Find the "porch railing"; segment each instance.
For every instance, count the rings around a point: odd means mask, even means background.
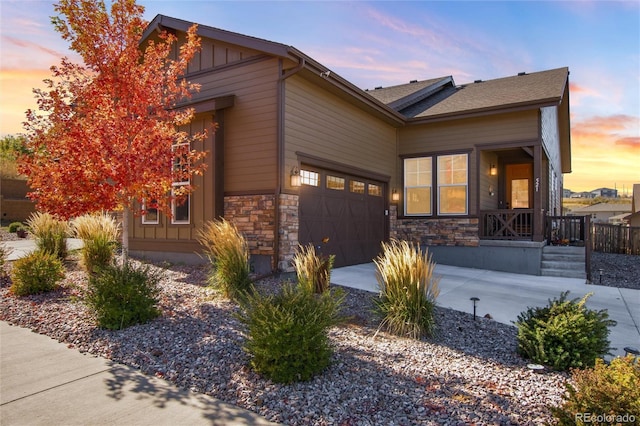
[[[485,210],[480,212],[480,235],[482,239],[509,240],[531,240],[533,235],[533,209],[516,209],[514,210]]]
[[[545,237],[548,243],[552,245],[563,245],[586,246],[590,236],[589,223],[589,216],[547,216],[545,226]]]

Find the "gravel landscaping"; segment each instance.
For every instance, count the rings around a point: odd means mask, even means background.
[[[351,317],[344,325],[332,328],[329,334],[335,349],[331,367],[308,382],[283,386],[264,379],[248,368],[248,356],[242,350],[244,338],[241,326],[234,316],[237,306],[206,287],[206,268],[181,265],[155,265],[164,270],[160,307],[163,315],[150,323],[118,331],[107,331],[96,328],[92,315],[81,301],[87,275],[72,262],[67,262],[67,277],[58,290],[49,294],[18,298],[8,293],[9,282],[5,277],[0,288],[0,319],[51,337],[79,350],[140,369],[144,373],[164,378],[179,386],[212,396],[255,412],[274,422],[295,425],[371,425],[545,424],[552,420],[548,406],[560,404],[567,374],[554,372],[534,373],[527,368],[527,361],[516,355],[516,328],[484,318],[474,320],[470,314],[437,307],[437,337],[417,342],[377,332],[377,322],[371,313],[374,294],[347,288],[344,313]],[[275,292],[281,284],[278,278],[270,277],[256,283],[260,292]]]

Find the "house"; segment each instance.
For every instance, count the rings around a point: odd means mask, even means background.
[[[625,220],[630,226],[635,227],[640,227],[640,184],[634,184],[633,188],[631,208],[631,214],[626,216]]]
[[[618,192],[616,189],[606,188],[599,188],[594,190],[590,191],[591,195],[591,198],[601,197],[608,198],[617,198],[618,196]]]
[[[591,221],[595,223],[620,223],[620,220],[612,219],[612,218],[620,216],[619,219],[628,215],[632,209],[631,204],[621,203],[598,203],[595,204],[576,209],[569,213],[570,216],[584,216],[588,215],[591,217]]]
[[[290,262],[299,244],[314,244],[324,253],[336,255],[335,267],[370,262],[380,251],[380,242],[393,237],[408,239],[428,247],[437,263],[539,274],[546,216],[561,214],[563,174],[571,171],[568,68],[562,68],[458,85],[450,75],[391,87],[362,90],[294,47],[202,25],[198,27],[203,49],[191,64],[186,78],[202,86],[188,104],[198,113],[190,128],[194,130],[218,126],[206,142],[208,171],[193,182],[199,188],[183,206],[176,206],[171,220],[153,212],[131,221],[130,251],[146,256],[188,261],[200,248],[196,240],[197,230],[207,221],[222,216],[234,222],[248,239],[255,271],[291,270]],[[191,23],[159,14],[148,26],[143,38],[155,38],[158,30],[172,31],[182,37]]]

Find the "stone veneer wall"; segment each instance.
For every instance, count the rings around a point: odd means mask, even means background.
[[[235,224],[238,229],[246,237],[251,255],[265,255],[273,258],[274,254],[275,240],[275,218],[274,195],[249,195],[245,196],[229,196],[225,197],[224,206],[224,215],[225,219]]]
[[[250,195],[246,196],[225,196],[225,219],[235,224],[239,231],[243,233],[248,243],[251,255],[268,256],[272,262],[275,254],[275,195]],[[276,267],[280,272],[293,272],[291,261],[298,246],[298,231],[299,227],[298,206],[298,195],[280,194],[279,199],[279,211],[280,215],[278,249],[279,247],[279,256]]]
[[[426,218],[406,219],[397,218],[397,211],[396,206],[391,206],[390,237],[393,238],[415,242],[421,245],[434,246],[457,246],[474,247],[479,246],[479,222],[477,218],[446,218],[430,219]]]
[[[291,262],[299,243],[299,218],[298,214],[299,200],[299,195],[281,194],[279,206],[280,213],[279,236],[279,249],[278,270],[282,272],[292,272],[294,269]]]

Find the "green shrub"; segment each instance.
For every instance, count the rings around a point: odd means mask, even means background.
[[[344,298],[344,292],[339,289],[327,291],[320,295],[313,294],[300,286],[295,287],[291,284],[285,284],[280,294],[264,296],[254,292],[242,300],[242,309],[238,315],[239,320],[246,326],[247,338],[244,349],[251,357],[251,366],[259,373],[276,382],[285,383],[308,380],[314,375],[320,372],[329,365],[332,352],[327,334],[328,328],[340,322],[339,308]]]
[[[248,246],[246,240],[233,224],[225,220],[208,221],[198,233],[198,240],[204,247],[204,252],[211,263],[211,269],[208,279],[209,285],[222,291],[225,297],[234,299],[249,291],[251,285]]]
[[[23,296],[51,291],[55,289],[56,283],[64,277],[64,267],[59,259],[54,255],[50,253],[37,250],[15,261],[11,273],[12,285],[10,289],[13,293],[19,296]]]
[[[161,312],[156,308],[160,291],[159,284],[161,277],[159,273],[153,272],[148,265],[135,267],[129,263],[122,265],[109,265],[101,269],[97,273],[90,276],[86,298],[86,302],[95,313],[100,327],[113,330],[125,328],[135,324],[144,323],[158,316]]]
[[[585,303],[592,294],[587,294],[581,299],[566,300],[568,292],[563,292],[559,299],[549,300],[549,304],[545,307],[529,308],[519,315],[515,324],[518,328],[518,351],[521,355],[538,363],[548,365],[557,370],[566,370],[570,368],[583,368],[593,366],[597,358],[601,357],[609,352],[608,327],[617,324],[608,318],[607,310],[594,311],[586,308]]]
[[[608,367],[601,359],[596,360],[595,367],[582,370],[573,369],[571,380],[566,383],[566,392],[563,396],[564,403],[558,407],[552,407],[551,410],[560,425],[579,425],[592,424],[596,425],[615,424],[636,424],[640,419],[640,362],[630,355],[626,357],[615,357]],[[586,418],[587,413],[596,418]]]
[[[376,275],[381,291],[379,300],[375,302],[377,310],[382,317],[380,328],[385,328],[391,333],[412,338],[418,338],[432,335],[435,327],[434,312],[435,302],[439,292],[438,284],[440,280],[434,277],[435,264],[426,251],[423,255],[421,248],[405,241],[392,240],[382,244],[383,253],[374,260],[376,267]]]
[[[309,291],[320,294],[328,290],[330,285],[330,279],[331,271],[335,257],[334,255],[326,256],[317,254],[313,245],[309,244],[307,247],[299,246],[298,250],[294,256],[293,261],[293,265],[296,271],[298,282],[301,286]]]
[[[18,229],[24,228],[24,225],[20,222],[13,222],[9,224],[8,228],[8,232],[13,233],[17,232]]]
[[[67,257],[67,250],[66,239],[69,232],[69,227],[68,223],[57,219],[49,213],[36,212],[31,215],[27,222],[28,225],[36,239],[36,244],[39,250],[51,253],[63,260]]]
[[[81,251],[81,255],[82,263],[88,272],[95,272],[99,269],[110,265],[113,261],[118,240],[119,234],[119,229],[118,225],[112,216],[106,213],[99,214],[89,214],[78,217],[73,220],[71,224],[72,229],[75,236],[83,240],[83,247]]]

